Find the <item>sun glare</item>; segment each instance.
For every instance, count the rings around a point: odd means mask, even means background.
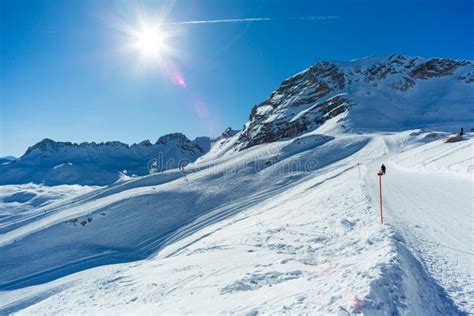
[[[133,37],[133,46],[140,54],[143,58],[148,59],[156,59],[162,57],[166,50],[166,35],[164,31],[157,26],[142,26],[138,31],[134,32]]]

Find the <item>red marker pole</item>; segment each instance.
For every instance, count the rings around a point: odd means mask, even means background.
[[[380,200],[380,216],[381,224],[383,224],[383,216],[382,199],[382,183],[381,178],[382,176],[382,172],[378,172],[377,174],[379,177],[379,184]]]

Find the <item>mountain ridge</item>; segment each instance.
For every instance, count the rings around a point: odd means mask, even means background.
[[[403,55],[392,55],[384,57],[370,57],[344,62],[321,61],[286,79],[267,99],[253,107],[248,121],[245,125],[239,138],[237,148],[241,150],[260,144],[291,138],[320,127],[331,118],[340,117],[338,126],[340,131],[348,127],[354,130],[367,128],[390,129],[397,128],[401,129],[422,127],[429,123],[468,120],[474,121],[474,110],[468,108],[474,101],[474,95],[470,92],[474,83],[474,70],[473,61],[435,58],[430,59]],[[387,104],[391,107],[380,107]]]
[[[110,141],[98,143],[92,142],[77,143],[56,141],[46,138],[27,149],[25,153],[19,158],[0,165],[1,178],[0,184],[13,184],[33,182],[52,185],[65,184],[106,185],[121,179],[121,174],[136,175],[147,175],[151,167],[152,159],[157,172],[185,165],[194,161],[209,151],[212,143],[218,140],[229,137],[228,133],[233,130],[229,128],[217,138],[203,137],[197,137],[193,140],[188,139],[183,133],[174,133],[163,135],[153,144],[148,140],[130,145],[117,141]]]
[[[147,147],[160,144],[165,144],[171,141],[175,140],[179,143],[185,143],[192,142],[183,134],[178,132],[174,133],[166,134],[158,138],[158,139],[155,143],[151,143],[148,139],[142,141],[138,143],[128,144],[124,143],[120,141],[108,141],[97,143],[93,141],[91,142],[85,142],[77,143],[66,141],[55,141],[49,138],[45,138],[32,146],[29,147],[26,151],[20,158],[24,158],[30,154],[36,149],[43,151],[56,150],[60,147],[78,147],[82,148],[91,147],[124,147],[129,148],[142,146]],[[206,137],[196,137],[194,141],[201,138],[208,138]]]

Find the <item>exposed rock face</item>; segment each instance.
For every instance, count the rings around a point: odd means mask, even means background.
[[[229,138],[233,136],[239,132],[238,130],[234,130],[230,127],[229,127],[224,130],[224,131],[220,136],[215,139],[225,139]]]
[[[462,141],[462,136],[460,135],[454,135],[456,136],[449,137],[449,138],[445,140],[445,143],[452,143]]]
[[[451,75],[460,67],[465,66],[471,63],[468,61],[457,61],[449,59],[443,59],[435,58],[419,65],[415,69],[410,72],[410,77],[418,79],[429,79],[435,77],[439,77]]]
[[[464,75],[459,76],[457,79],[460,81],[462,81],[468,83],[474,83],[474,72],[470,73],[468,73]]]
[[[425,93],[428,98],[420,100],[419,110],[428,117],[433,112],[442,113],[438,109],[421,106],[423,102],[439,101],[441,106],[444,102],[442,96],[434,98],[433,91],[423,86],[425,90],[415,89],[419,81],[429,81],[435,87],[437,79],[449,78],[449,84],[444,87],[451,90],[453,85],[474,83],[474,70],[472,62],[436,58],[427,60],[422,58],[399,55],[393,55],[388,57],[375,57],[347,62],[321,62],[283,81],[280,87],[272,93],[268,99],[253,107],[249,119],[242,131],[236,146],[240,150],[261,144],[294,137],[317,128],[328,120],[353,109],[357,113],[364,107],[374,107],[373,111],[390,120],[397,117],[393,114],[385,115],[382,107],[394,103],[394,109],[398,107],[398,102],[417,102]],[[393,124],[404,124],[408,122],[401,112],[400,121]],[[465,86],[461,92],[466,94]],[[375,104],[376,100],[383,104]]]
[[[322,62],[310,67],[308,70],[298,74],[284,81],[280,87],[271,96],[271,97],[256,107],[267,105],[271,105],[274,108],[281,103],[286,103],[296,107],[297,106],[310,103],[328,95],[328,94],[337,90],[342,90],[345,86],[345,80],[344,73],[338,68],[336,64],[329,62]],[[303,84],[304,88],[304,91],[301,90]]]
[[[392,88],[396,90],[405,91],[406,91],[415,86],[415,81],[409,78],[405,77],[400,80],[392,84]]]
[[[326,120],[344,112],[350,107],[350,103],[343,96],[339,95],[323,101],[315,103],[314,105],[293,119],[289,121],[282,119],[275,122],[264,122],[265,116],[262,115],[253,117],[255,124],[260,124],[258,133],[252,134],[250,129],[248,129],[241,135],[240,140],[245,143],[244,149],[245,148],[264,143],[268,143],[287,138],[292,138],[317,127],[323,124]]]

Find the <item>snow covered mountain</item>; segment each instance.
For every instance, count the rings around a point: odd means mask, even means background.
[[[399,55],[394,55],[387,57],[373,57],[347,62],[320,62],[284,81],[281,85],[268,99],[253,107],[249,120],[245,125],[238,142],[241,149],[264,143],[291,138],[320,127],[328,120],[337,116],[340,123],[336,128],[354,131],[373,130],[402,130],[436,124],[469,121],[474,120],[474,65],[472,61],[435,58],[429,59]]]
[[[20,185],[0,186],[0,272],[0,312],[41,315],[88,314],[251,314],[380,315],[465,315],[474,312],[472,196],[474,163],[473,102],[472,62],[392,56],[341,63],[320,63],[288,79],[264,102],[254,108],[242,132],[228,130],[220,137],[208,141],[209,148],[183,170],[171,168],[153,175],[128,177],[103,187]],[[68,155],[74,146],[47,143],[27,151],[31,161],[52,161],[49,167],[66,162],[51,157]],[[385,225],[380,224],[378,178],[375,174],[382,163],[387,165],[387,174],[383,177]],[[461,127],[467,131],[462,141],[445,144],[445,139]],[[97,153],[97,157],[106,157],[106,150]],[[172,137],[179,149],[183,142]],[[133,145],[116,152],[130,151]]]
[[[153,145],[148,139],[138,144],[128,145],[117,141],[102,143],[84,143],[78,144],[67,142],[56,142],[49,139],[45,139],[29,148],[23,156],[18,159],[8,163],[0,165],[0,184],[37,183],[44,183],[50,185],[66,184],[103,185],[112,183],[118,180],[122,172],[128,175],[148,175],[152,160],[156,161],[157,171],[162,171],[192,162],[210,150],[212,140],[208,137],[199,137],[192,141],[179,132],[160,137]]]

